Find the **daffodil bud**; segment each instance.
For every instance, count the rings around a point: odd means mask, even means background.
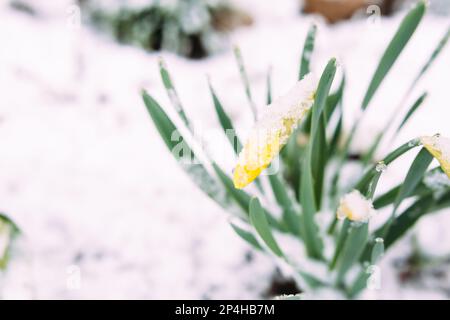
[[[339,206],[337,212],[337,218],[342,219],[346,218],[353,221],[363,222],[367,222],[376,212],[371,201],[367,199],[357,190],[352,191],[341,198]]]
[[[423,145],[433,156],[433,157],[437,159],[441,167],[448,177],[450,178],[450,139],[443,137],[439,135],[436,135],[431,137],[427,136],[421,137],[420,140]]]
[[[311,108],[314,102],[315,93],[317,88],[317,80],[310,74],[300,81],[285,95],[274,101],[271,105],[267,106],[266,110],[257,122],[250,134],[248,139],[239,155],[238,161],[233,173],[233,181],[236,188],[240,189],[245,187],[261,174],[262,171],[268,167],[271,162],[279,153],[282,147],[287,143],[288,139],[297,127],[300,122]]]

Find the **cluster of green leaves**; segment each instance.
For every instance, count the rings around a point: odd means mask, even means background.
[[[12,240],[19,234],[19,230],[16,224],[9,218],[5,214],[0,213],[0,271],[6,268],[9,260],[11,245]]]
[[[111,33],[120,42],[136,45],[148,50],[168,50],[192,58],[201,58],[221,49],[224,45],[222,31],[218,25],[219,17],[233,13],[231,6],[225,1],[193,0],[184,0],[171,2],[149,1],[148,5],[138,8],[124,6],[111,12],[104,8],[88,7],[85,11],[91,11],[91,20],[95,25]]]
[[[445,175],[439,167],[428,170],[433,158],[425,148],[421,149],[412,163],[402,183],[383,194],[375,196],[378,182],[385,168],[408,151],[421,146],[419,138],[409,141],[388,154],[382,161],[373,163],[373,156],[387,129],[376,137],[368,153],[354,160],[349,153],[352,140],[360,122],[359,118],[344,139],[343,131],[343,96],[345,92],[345,75],[335,91],[330,93],[337,70],[336,59],[331,59],[322,72],[316,93],[314,104],[306,119],[293,134],[281,154],[282,164],[281,172],[261,177],[256,181],[255,193],[235,189],[231,179],[208,154],[194,165],[180,164],[193,180],[208,196],[238,217],[230,223],[237,234],[256,249],[273,255],[276,260],[283,260],[290,264],[304,289],[313,289],[319,286],[328,286],[341,290],[349,297],[354,297],[363,290],[370,275],[367,266],[376,264],[385,250],[404,235],[421,216],[450,206],[450,189],[448,185],[440,186],[431,183],[433,175]],[[406,15],[377,66],[361,105],[362,112],[367,110],[373,98],[420,23],[426,10],[425,1],[420,2]],[[368,199],[373,199],[375,209],[391,209],[391,217],[377,230],[370,233],[368,223],[334,219],[339,197],[352,190],[357,190]],[[296,238],[305,249],[306,258],[323,265],[328,270],[327,277],[322,278],[294,261],[284,251],[277,238],[278,233],[284,233]],[[170,151],[179,141],[174,142],[169,138],[177,128],[158,103],[148,93],[143,92],[144,101],[152,119]],[[162,62],[160,68],[161,76],[175,110],[187,129],[192,135],[192,126],[179,99],[166,67]],[[310,72],[310,59],[314,50],[317,26],[312,26],[307,35],[301,58],[299,80]],[[213,103],[221,126],[225,133],[235,129],[233,124],[211,83],[208,83]],[[250,109],[256,115],[257,110],[254,103],[244,63],[240,51],[236,48],[235,55]],[[342,169],[350,162],[356,162],[365,169],[358,179],[345,186],[340,180]],[[413,81],[405,97],[413,92],[414,87],[442,50],[449,36],[450,28]],[[402,129],[425,99],[424,93],[406,113],[395,133]],[[242,148],[241,138],[234,137],[228,140],[236,156]],[[329,224],[317,223],[318,211],[331,211]],[[267,104],[271,103],[272,95],[269,71],[267,79]],[[196,158],[190,143],[195,142],[192,136],[182,141]],[[272,211],[274,206],[267,206],[273,201],[283,214],[277,215]],[[325,250],[324,243],[332,243],[332,250]],[[406,199],[411,204],[407,207],[402,206]]]

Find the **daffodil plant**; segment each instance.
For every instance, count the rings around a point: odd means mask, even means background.
[[[330,59],[319,78],[310,72],[310,58],[314,49],[316,26],[310,27],[303,49],[298,82],[284,95],[273,101],[269,76],[266,108],[256,109],[240,51],[236,49],[235,54],[246,94],[257,121],[243,144],[236,134],[231,121],[210,82],[209,88],[219,121],[236,155],[236,163],[231,175],[222,169],[208,152],[198,147],[192,124],[186,114],[164,63],[160,62],[160,72],[171,101],[185,128],[179,130],[153,97],[144,91],[143,100],[158,131],[171,152],[183,143],[182,151],[175,154],[180,164],[196,185],[231,214],[230,223],[235,232],[254,248],[273,256],[274,262],[284,270],[288,270],[306,293],[322,288],[332,288],[353,299],[370,286],[371,276],[384,252],[411,229],[420,217],[450,206],[450,140],[437,134],[424,137],[416,137],[396,148],[378,161],[374,159],[376,151],[388,132],[398,133],[424,101],[427,93],[421,95],[403,116],[398,127],[393,127],[394,121],[389,121],[387,127],[369,143],[366,152],[356,157],[349,152],[353,138],[373,97],[419,25],[426,10],[426,1],[419,1],[406,15],[381,58],[361,104],[361,116],[353,124],[349,132],[344,132],[342,98],[345,91],[345,75],[334,59]],[[419,151],[406,172],[402,183],[384,193],[377,192],[377,187],[387,167],[405,154],[415,150]],[[412,82],[403,102],[414,92],[416,85],[441,52],[449,37],[449,29]],[[342,74],[340,81],[334,85],[335,91],[331,92],[337,74]],[[351,175],[342,174],[350,167],[354,169]],[[381,218],[380,211],[389,212],[386,218]],[[401,114],[401,105],[392,117]],[[175,141],[173,132],[182,132]],[[436,165],[431,168],[433,159],[437,159]],[[186,155],[192,161],[187,164]]]
[[[163,49],[191,58],[201,58],[220,51],[226,47],[226,32],[230,31],[237,27],[251,23],[251,17],[237,9],[226,0],[185,0],[165,1],[157,0],[131,4],[123,1],[109,1],[81,1],[83,11],[87,12],[93,25],[109,33],[120,42],[138,46],[147,50],[156,51]]]

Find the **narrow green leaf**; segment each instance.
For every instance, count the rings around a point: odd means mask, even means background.
[[[304,76],[310,73],[310,64],[314,49],[317,30],[317,27],[314,23],[309,29],[305,40],[301,57],[300,64],[298,80],[303,80]],[[305,133],[310,131],[311,122],[311,118],[312,114],[309,112],[304,122],[303,126],[303,132]]]
[[[337,264],[340,254],[341,253],[345,243],[348,235],[351,222],[347,219],[343,222],[336,244],[335,252],[329,266],[329,270],[333,270]]]
[[[390,247],[393,243],[399,239],[424,215],[431,212],[431,208],[435,201],[431,195],[420,198],[416,201],[395,219],[392,224],[384,238],[384,244],[386,249]],[[375,232],[377,236],[382,234],[384,231],[382,227]]]
[[[256,106],[253,100],[248,77],[244,64],[242,56],[242,55],[240,50],[238,46],[234,47],[234,53],[235,57],[239,70],[241,79],[244,86],[246,96],[252,111],[255,120],[257,117],[257,111]]]
[[[369,163],[373,158],[385,134],[390,128],[392,123],[395,118],[395,113],[376,137],[372,145],[369,150],[364,157],[363,164]],[[415,101],[415,102],[408,111],[401,123],[395,132],[391,139],[395,139],[394,138],[407,122],[410,118],[421,105],[425,99],[427,95],[425,92],[419,99]]]
[[[326,119],[323,113],[319,122],[319,127],[313,141],[314,147],[312,152],[311,167],[313,177],[314,181],[314,191],[317,210],[321,209],[322,196],[322,192],[325,172],[326,165],[328,157],[328,148],[326,138]]]
[[[326,107],[324,113],[327,121],[331,118],[334,112],[338,105],[342,104],[342,102],[346,81],[345,72],[341,80],[339,87],[336,92],[332,94],[327,98]]]
[[[237,203],[242,210],[248,215],[249,213],[249,208],[250,202],[252,197],[247,193],[244,190],[236,189],[231,179],[223,171],[216,163],[212,163],[213,168],[215,171],[219,179],[224,186],[227,192]],[[286,232],[286,228],[282,225],[264,208],[265,213],[270,225],[278,229],[279,231]]]
[[[187,117],[174,85],[164,61],[161,57],[159,60],[159,66],[161,78],[163,82],[165,88],[172,105],[184,123],[191,132],[193,131],[192,125]]]
[[[412,36],[420,22],[421,21],[426,9],[426,5],[424,0],[421,0],[406,16],[403,20],[400,26],[384,53],[373,76],[363,100],[361,108],[365,111],[373,97],[384,79]]]
[[[20,231],[16,224],[9,218],[5,214],[0,213],[0,237],[7,237],[3,243],[3,238],[1,245],[7,245],[0,248],[0,273],[7,267],[10,257],[11,243],[14,239],[20,232]]]
[[[444,208],[448,208],[450,205],[450,192],[437,201],[432,193],[422,196],[395,218],[390,227],[387,233],[384,237],[384,245],[386,250],[393,245],[396,241],[404,236],[415,224],[420,218],[427,214],[429,214]],[[373,246],[373,243],[367,247],[362,257],[363,261],[368,259]],[[383,226],[374,232],[375,237],[381,237],[385,231]]]
[[[249,209],[250,213],[250,220],[255,229],[261,238],[264,242],[274,254],[280,257],[283,257],[283,254],[274,237],[270,228],[263,209],[262,208],[258,199],[256,198],[251,198]]]
[[[394,210],[396,210],[405,198],[409,197],[413,191],[418,185],[422,180],[425,173],[432,161],[433,157],[426,148],[422,148],[414,160],[410,168],[399,192],[396,198],[394,205]]]
[[[215,109],[217,115],[222,128],[230,143],[235,153],[236,154],[240,154],[239,153],[242,148],[242,144],[230,119],[223,107],[214,90],[209,80],[208,81],[210,91],[213,101]]]
[[[15,233],[19,233],[21,232],[20,229],[15,222],[11,219],[5,214],[1,212],[0,213],[0,222],[2,219],[5,223],[9,224],[13,229],[14,234]]]
[[[377,134],[372,144],[369,149],[365,154],[362,160],[363,165],[366,165],[373,160],[376,152],[386,132],[387,131],[383,129],[382,131]]]
[[[408,111],[401,123],[396,130],[396,133],[398,133],[408,121],[415,112],[422,104],[426,98],[427,97],[427,93],[425,92],[418,98]]]
[[[301,233],[309,256],[318,259],[322,259],[323,244],[319,234],[319,230],[314,220],[314,216],[317,210],[316,209],[313,181],[311,170],[310,159],[305,157],[302,168],[300,194],[300,202],[303,209],[301,217]]]
[[[338,283],[341,283],[349,269],[358,261],[366,245],[368,238],[368,223],[363,223],[359,225],[353,224],[350,228],[343,250],[341,254],[341,259],[339,260],[338,273],[337,280],[338,278]]]
[[[367,269],[369,268],[362,264],[361,269],[361,270],[358,275],[352,286],[348,289],[348,297],[351,299],[355,298],[367,285],[367,282],[369,278],[370,274],[369,274]]]
[[[212,163],[213,168],[215,171],[219,179],[224,186],[228,194],[236,201],[239,206],[244,212],[248,213],[248,208],[251,198],[245,191],[235,188],[233,182],[223,171],[216,163]]]
[[[375,244],[373,247],[371,257],[371,264],[375,266],[384,254],[385,250],[384,245],[384,240],[381,238],[376,238],[375,240]]]
[[[212,177],[187,143],[184,138],[179,132],[174,124],[156,101],[144,91],[142,94],[144,102],[151,117],[159,133],[170,152],[172,152],[178,163],[189,176],[196,185],[212,199],[225,209],[229,208],[231,204],[231,199],[223,187],[216,179]],[[173,151],[180,149],[178,155]],[[175,136],[179,139],[174,139]]]
[[[387,155],[381,162],[387,166],[401,156],[410,150],[420,145],[420,139],[413,139],[402,145]],[[378,173],[379,170],[376,164],[375,164],[367,171],[359,181],[355,184],[354,189],[361,190],[365,190],[372,181],[374,176]]]
[[[253,247],[258,250],[263,251],[262,247],[261,246],[258,242],[258,241],[252,233],[241,228],[235,224],[230,222],[230,224],[231,226],[238,236],[248,243]]]
[[[313,139],[319,127],[319,121],[325,107],[326,103],[336,71],[336,59],[333,58],[329,61],[322,74],[318,87],[313,107],[312,108],[311,136]]]
[[[331,119],[336,109],[339,111],[338,120],[334,129],[330,142],[328,146],[328,159],[330,159],[336,152],[342,132],[343,122],[343,113],[342,106],[343,96],[346,80],[345,74],[344,72],[341,82],[337,91],[329,96],[327,100],[326,107],[324,112],[326,123]]]
[[[299,215],[295,207],[295,201],[292,196],[288,192],[287,187],[281,180],[277,174],[273,174],[268,176],[275,198],[277,202],[283,211],[283,220],[288,229],[294,234],[299,234],[300,230]]]
[[[394,187],[376,198],[373,203],[375,209],[380,209],[394,203],[397,197],[399,191],[402,186],[403,183]],[[411,193],[409,197],[418,196],[422,196],[430,192],[430,191],[423,183],[419,183],[412,193]]]
[[[370,266],[367,262],[363,262],[362,269],[358,275],[356,279],[353,284],[348,291],[349,298],[353,298],[359,294],[367,285],[367,283],[371,275],[371,268],[375,266],[378,262],[380,258],[384,255],[384,242],[382,238],[375,239],[375,244],[372,249],[371,257],[371,261]]]
[[[302,171],[301,170],[300,202],[303,209],[302,216],[302,236],[304,240],[308,254],[313,258],[322,259],[323,244],[319,234],[318,228],[314,220],[314,216],[317,211],[315,188],[315,181],[313,175],[312,168],[313,154],[318,151],[314,147],[314,141],[316,141],[321,118],[336,70],[336,59],[331,59],[327,65],[321,77],[316,94],[315,101],[312,110],[311,133],[311,138],[308,144],[307,152],[303,160]]]
[[[340,110],[340,114],[335,128],[329,144],[328,153],[328,158],[331,158],[334,154],[335,156],[336,152],[340,139],[342,135],[343,121],[343,117],[342,110]],[[338,186],[333,186],[336,187]]]
[[[425,64],[421,69],[416,77],[411,84],[410,88],[407,92],[406,96],[414,89],[416,85],[423,76],[425,74],[442,51],[446,45],[450,37],[450,26],[449,26],[446,32],[439,42],[438,44]]]
[[[326,119],[323,113],[324,113],[327,100],[336,71],[336,59],[331,59],[327,65],[320,79],[316,95],[314,104],[312,108],[310,140],[308,147],[307,157],[310,157],[309,162],[311,166],[311,172],[314,190],[314,198],[316,202],[315,210],[320,210],[321,205],[323,180],[327,157],[326,126],[327,126]]]
[[[443,38],[440,41],[425,64],[421,69],[416,77],[415,77],[410,86],[404,95],[399,105],[393,113],[390,120],[388,121],[383,129],[378,136],[374,143],[370,149],[371,153],[367,154],[364,163],[368,163],[372,159],[373,155],[378,147],[384,133],[388,131],[390,127],[393,123],[396,116],[399,112],[404,103],[407,99],[416,86],[419,81],[428,70],[439,55],[447,43],[450,36],[450,27],[449,27]],[[392,139],[395,137],[395,136],[407,122],[412,115],[416,110],[422,103],[425,98],[426,94],[424,94],[415,103],[408,112],[405,118],[402,123],[397,129]]]
[[[386,235],[391,225],[395,218],[396,212],[403,200],[409,197],[419,184],[421,182],[426,171],[433,159],[433,156],[428,152],[426,148],[422,148],[414,160],[398,193],[396,199],[394,203],[394,207],[392,212],[391,217],[386,223],[383,229],[382,237]]]
[[[309,29],[305,40],[303,49],[301,57],[301,61],[300,66],[299,75],[298,79],[301,80],[306,75],[310,72],[310,63],[314,48],[315,43],[315,39],[317,31],[317,27],[314,23],[313,25],[311,25]]]

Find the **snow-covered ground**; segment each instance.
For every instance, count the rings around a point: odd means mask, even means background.
[[[202,61],[191,61],[165,52],[150,54],[135,48],[119,45],[85,26],[78,28],[73,23],[73,8],[70,1],[40,1],[43,14],[33,17],[10,9],[4,4],[0,5],[0,89],[0,209],[13,217],[26,235],[19,242],[9,270],[0,277],[0,298],[133,298],[142,299],[165,298],[260,298],[268,288],[274,268],[270,259],[251,251],[233,232],[227,222],[227,215],[199,191],[183,173],[167,151],[152,124],[142,103],[139,92],[144,87],[167,107],[168,101],[159,78],[157,59],[161,55],[165,58],[187,111],[198,127],[209,129],[218,125],[207,89],[206,74],[210,76],[217,92],[240,129],[245,130],[251,126],[251,118],[231,50]],[[298,15],[297,0],[278,0],[276,6],[270,1],[245,0],[237,3],[253,15],[255,25],[235,31],[229,41],[241,47],[257,102],[263,104],[267,68],[272,65],[275,96],[287,90],[295,81],[301,47],[309,25],[314,19],[320,26],[312,68],[319,73],[330,56],[336,56],[348,74],[348,90],[344,100],[349,122],[354,116],[378,60],[404,13],[371,24],[364,17],[330,27],[325,25],[316,17]],[[354,148],[364,148],[382,126],[417,72],[449,25],[448,16],[428,15],[375,99]],[[416,98],[426,87],[430,95],[425,105],[398,138],[396,144],[419,135],[440,132],[450,137],[448,90],[450,79],[450,48],[446,49],[410,99]],[[404,240],[385,258],[381,291],[375,296],[385,298],[446,298],[445,291],[417,284],[400,285],[392,266],[395,259],[406,256],[409,251],[409,240]],[[450,240],[443,226],[450,226],[447,211],[418,224],[418,235],[436,255],[450,254]],[[405,175],[401,163],[388,169],[386,183],[391,184]]]

